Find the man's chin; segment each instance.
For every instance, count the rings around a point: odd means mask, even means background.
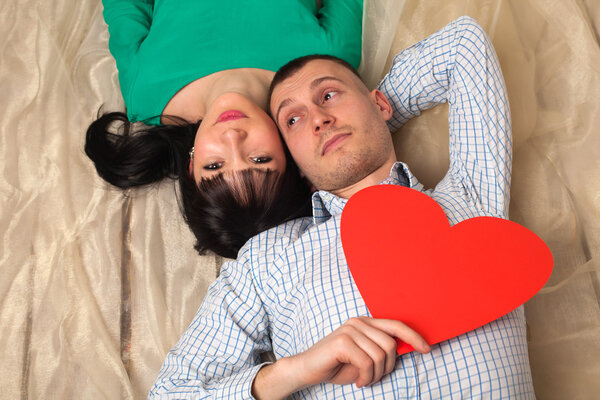
[[[327,167],[323,166],[322,171],[332,171],[327,174],[322,174],[314,179],[312,181],[318,190],[325,190],[332,193],[349,192],[353,192],[353,189],[370,176],[378,171],[387,161],[382,158],[368,158],[361,154],[345,154],[344,157],[340,157],[334,165]],[[387,170],[388,175],[390,170]]]

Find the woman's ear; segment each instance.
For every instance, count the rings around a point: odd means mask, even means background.
[[[390,103],[386,97],[380,90],[374,89],[370,94],[371,99],[378,108],[385,121],[389,120],[393,114],[392,107]]]

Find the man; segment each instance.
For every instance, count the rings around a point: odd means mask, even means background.
[[[167,357],[150,397],[168,393],[174,398],[282,398],[289,395],[300,398],[534,398],[527,352],[524,315],[522,307],[491,323],[453,339],[429,347],[418,334],[399,321],[372,319],[348,270],[340,240],[339,221],[347,199],[362,188],[381,183],[403,185],[427,193],[440,204],[452,224],[474,216],[489,215],[506,218],[509,198],[511,155],[509,107],[496,55],[483,30],[471,19],[465,16],[401,53],[377,90],[369,92],[352,70],[338,60],[309,58],[293,61],[278,72],[272,84],[271,112],[298,166],[319,191],[313,195],[313,218],[294,220],[252,238],[240,252],[237,261],[225,265],[188,330]],[[445,101],[449,102],[450,162],[448,173],[434,190],[425,190],[405,165],[396,161],[388,125],[394,129],[423,110]],[[394,337],[411,344],[417,351],[396,358]],[[273,349],[277,362],[260,363],[260,353]]]

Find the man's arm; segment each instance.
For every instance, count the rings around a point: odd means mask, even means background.
[[[449,102],[450,164],[448,173],[440,185],[447,184],[450,180],[454,186],[462,188],[471,203],[488,215],[507,217],[508,210],[512,157],[512,143],[509,105],[503,78],[494,49],[482,28],[471,17],[461,17],[429,37],[405,50],[395,57],[390,73],[380,83],[379,88],[391,102],[394,112],[389,124],[391,131],[396,130],[408,120],[424,110],[444,102]]]
[[[363,317],[353,318],[303,353],[278,360],[272,367],[260,361],[260,354],[271,349],[269,318],[259,292],[261,285],[260,279],[255,275],[260,273],[246,257],[254,252],[242,250],[238,260],[226,263],[217,279],[211,286],[196,316],[174,348],[167,355],[155,384],[149,394],[149,398],[174,399],[197,398],[249,398],[254,395],[260,399],[282,398],[303,388],[325,382],[341,384],[355,382],[361,386],[375,382],[394,368],[396,356],[396,337],[422,352],[429,352],[429,346],[418,334],[401,322]]]
[[[430,348],[422,337],[401,322],[363,317],[352,319],[303,353],[278,360],[274,364],[260,363],[260,354],[271,349],[270,345],[268,319],[262,303],[255,289],[255,284],[248,264],[242,260],[225,264],[218,279],[212,284],[196,316],[177,344],[167,355],[157,379],[149,394],[149,399],[249,398],[253,396],[259,399],[281,399],[303,388],[325,382],[343,384],[355,382],[359,386],[369,385],[379,380],[394,368],[396,357],[396,337],[422,352],[428,352]]]
[[[271,350],[268,334],[267,316],[257,292],[248,260],[242,255],[238,260],[224,264],[219,277],[210,287],[194,319],[174,348],[168,353],[154,385],[149,394],[149,398],[171,399],[228,398],[251,398],[251,385],[258,370],[262,365],[260,361],[260,353]]]
[[[337,384],[345,384],[354,383],[359,387],[370,385],[378,381],[394,369],[396,362],[396,337],[407,343],[420,352],[430,352],[430,347],[420,335],[399,321],[361,317],[351,319],[303,353],[291,357],[283,358],[272,364],[263,367],[257,374],[252,387],[252,394],[258,399],[281,399],[304,388],[326,382]]]

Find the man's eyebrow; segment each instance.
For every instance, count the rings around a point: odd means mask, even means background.
[[[317,78],[312,81],[310,85],[310,90],[314,90],[317,87],[323,82],[325,81],[332,80],[340,82],[344,82],[341,80],[333,76],[326,76],[318,78]],[[282,101],[278,107],[276,114],[275,121],[279,121],[279,116],[281,109],[288,106],[294,102],[291,98],[287,98]]]
[[[316,79],[312,81],[310,85],[310,89],[314,89],[319,86],[322,82],[330,80],[339,81],[337,82],[342,82],[342,80],[333,76],[325,76]]]
[[[276,114],[275,121],[278,122],[279,120],[279,116],[281,109],[288,106],[294,102],[291,98],[287,98],[283,100],[278,107]]]

